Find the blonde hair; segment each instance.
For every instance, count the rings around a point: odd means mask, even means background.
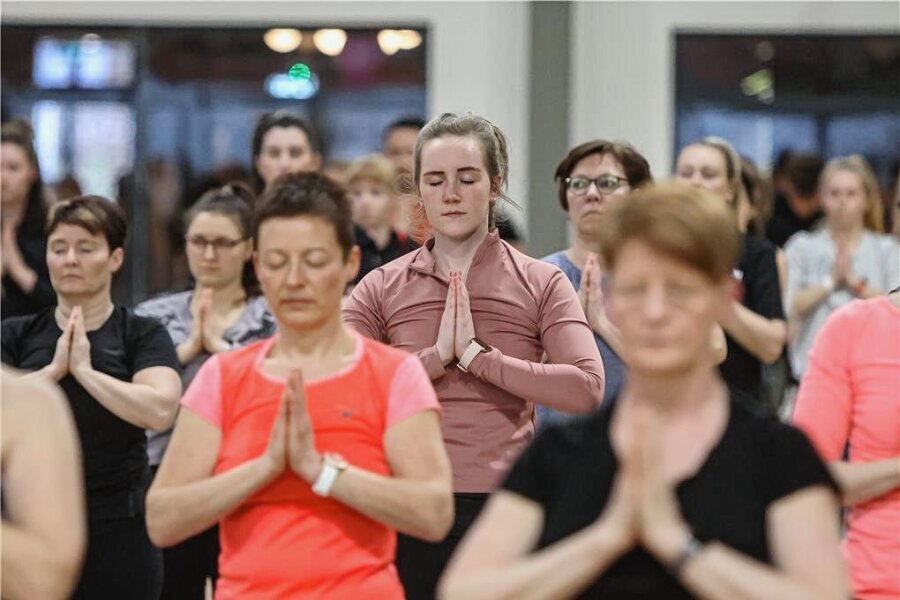
[[[855,174],[859,179],[864,189],[867,202],[867,206],[864,218],[864,227],[876,233],[884,233],[884,221],[883,208],[879,185],[876,176],[867,161],[861,155],[852,155],[845,157],[839,157],[828,161],[819,178],[820,193],[822,193],[829,178],[837,171],[845,171]]]
[[[347,186],[351,186],[362,180],[371,180],[387,188],[390,194],[395,196],[398,192],[397,174],[393,163],[381,154],[376,153],[365,156],[353,162],[348,169],[346,175]]]
[[[742,200],[751,203],[742,180],[742,161],[740,156],[730,142],[723,138],[714,136],[709,136],[688,145],[699,145],[709,147],[717,150],[723,155],[726,166],[726,175],[733,195],[731,203],[734,208],[738,209]]]
[[[718,283],[731,275],[739,250],[739,233],[733,212],[710,192],[679,183],[663,183],[640,188],[629,195],[628,201],[620,203],[612,210],[601,231],[599,238],[603,260],[608,269],[614,270],[621,248],[630,240],[640,240],[661,252],[671,256],[698,270],[712,282]]]

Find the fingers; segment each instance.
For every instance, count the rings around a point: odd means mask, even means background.
[[[75,338],[79,338],[86,337],[86,334],[82,310],[80,306],[75,306],[72,311],[70,318],[72,325],[71,335]]]

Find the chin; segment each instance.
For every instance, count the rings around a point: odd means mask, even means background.
[[[672,351],[644,350],[633,353],[629,358],[630,368],[643,374],[661,377],[677,376],[690,371],[697,365],[690,358],[679,351]]]

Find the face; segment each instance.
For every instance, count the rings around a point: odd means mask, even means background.
[[[829,175],[822,188],[822,206],[831,225],[841,229],[847,229],[862,226],[868,205],[865,188],[859,176],[852,172],[844,170],[837,170]]]
[[[59,296],[74,298],[94,297],[99,294],[109,294],[112,276],[121,266],[124,256],[124,251],[120,247],[111,252],[103,234],[94,235],[79,225],[61,224],[49,235],[46,256],[52,286]]]
[[[287,327],[297,331],[307,331],[315,329],[335,318],[340,318],[341,298],[348,283],[355,277],[359,267],[359,250],[355,246],[345,261],[333,226],[323,218],[302,216],[267,219],[259,228],[259,246],[254,255],[254,264],[261,287],[280,328]]]
[[[273,127],[264,134],[259,155],[254,159],[255,166],[267,187],[276,179],[285,174],[317,171],[320,167],[321,160],[318,154],[313,151],[306,133],[298,127]]]
[[[421,198],[429,221],[435,234],[461,242],[480,231],[487,231],[492,199],[492,187],[478,142],[474,137],[446,136],[428,141],[421,150],[421,175],[418,183]]]
[[[192,220],[185,237],[189,269],[198,286],[209,287],[216,289],[231,285],[241,280],[244,264],[250,259],[252,252],[252,242],[244,239],[235,218],[212,212],[200,212]]]
[[[595,181],[590,182],[585,190],[580,190],[570,184],[567,190],[568,212],[570,220],[580,235],[589,236],[597,234],[605,214],[627,196],[631,190],[621,163],[610,154],[592,154],[577,162],[568,177],[579,185],[581,179],[595,180],[599,178],[620,178],[615,184],[619,186],[614,191],[600,191]],[[608,184],[611,188],[613,183],[611,179]]]
[[[696,187],[708,190],[730,203],[732,203],[735,195],[728,179],[726,158],[718,148],[698,144],[685,147],[678,156],[675,176],[676,180]]]
[[[409,173],[413,172],[413,161],[414,151],[418,135],[418,129],[411,127],[399,127],[392,129],[387,135],[383,147],[383,154],[394,164],[395,168],[399,171],[403,170]]]
[[[353,217],[355,222],[363,228],[377,228],[388,227],[393,223],[394,217],[395,202],[387,187],[376,181],[369,179],[362,179],[353,182],[350,186],[350,192],[353,204]]]
[[[27,154],[23,148],[17,144],[7,142],[0,145],[0,198],[3,204],[17,205],[26,201],[28,193],[37,176],[36,170],[30,161]]]
[[[711,366],[711,354],[709,350],[709,335],[698,335],[698,332],[710,332],[720,310],[728,301],[729,289],[725,283],[718,285],[712,283],[701,272],[657,250],[642,240],[630,240],[623,246],[611,275],[609,298],[609,309],[613,320],[619,327],[623,345],[627,350],[629,369],[650,376],[671,376],[685,373],[704,364]]]

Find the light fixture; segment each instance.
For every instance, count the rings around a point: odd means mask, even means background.
[[[287,53],[296,49],[301,43],[303,38],[301,32],[296,29],[274,28],[267,31],[264,35],[264,42],[271,50],[281,53]]]
[[[382,52],[386,55],[390,56],[395,54],[400,50],[410,50],[419,46],[422,42],[421,34],[413,30],[401,30],[383,29],[377,35],[377,41]]]
[[[399,39],[399,49],[404,50],[410,50],[416,48],[422,43],[422,37],[417,31],[411,30],[399,30],[397,32]]]
[[[344,30],[338,29],[319,29],[313,36],[313,40],[316,47],[321,53],[330,56],[337,56],[341,54],[347,41],[347,34]]]

